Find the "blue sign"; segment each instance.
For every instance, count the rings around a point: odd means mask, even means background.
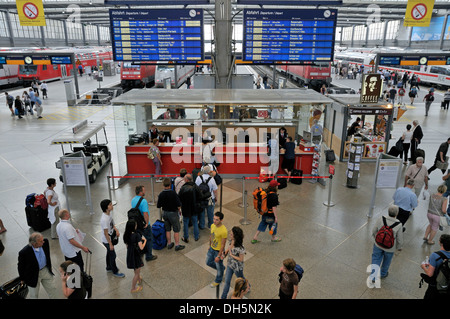
[[[271,63],[282,62],[294,64],[294,63],[315,62],[329,62],[333,61],[335,32],[337,15],[337,10],[319,9],[308,10],[300,9],[248,9],[244,11],[243,60],[255,63]]]
[[[382,66],[395,66],[400,65],[401,57],[399,56],[380,56],[379,65]]]
[[[69,56],[51,56],[51,64],[72,64],[71,57]]]
[[[6,64],[6,57],[4,56],[0,56],[0,64]]]
[[[195,63],[204,59],[203,11],[200,9],[173,9],[165,10],[161,9],[149,10],[139,10],[129,9],[125,10],[115,9],[110,10],[111,35],[114,61],[147,62]]]

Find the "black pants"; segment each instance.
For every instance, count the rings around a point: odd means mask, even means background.
[[[410,216],[410,212],[403,209],[399,207],[399,211],[397,216],[396,218],[402,223],[403,227],[407,221],[408,220]]]
[[[433,166],[428,169],[428,175],[433,171],[436,169],[437,169],[436,164],[439,159],[440,162],[440,159],[436,158],[434,162]],[[445,174],[445,170],[441,170],[443,174]]]
[[[76,255],[75,257],[70,258],[65,256],[65,261],[70,260],[75,263],[79,266],[81,271],[84,271],[84,264],[83,259],[81,253],[83,252],[80,250]]]
[[[403,147],[403,161],[406,162],[408,161],[408,154],[410,147],[411,144],[409,143],[402,143]]]

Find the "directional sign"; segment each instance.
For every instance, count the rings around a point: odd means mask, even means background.
[[[404,26],[412,26],[429,27],[431,18],[434,5],[434,0],[408,0],[407,8],[405,13]]]

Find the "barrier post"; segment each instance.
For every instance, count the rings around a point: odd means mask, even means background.
[[[332,183],[333,175],[330,175],[329,178],[328,195],[328,201],[323,203],[325,206],[330,207],[334,206],[335,204],[335,203],[331,201],[331,195]]]
[[[240,220],[240,223],[243,225],[247,225],[251,224],[251,221],[247,219],[247,190],[244,190],[243,204],[244,212],[244,218]]]
[[[242,208],[243,206],[244,208],[244,202],[245,202],[244,198],[245,186],[245,178],[243,175],[242,180],[242,202],[238,203],[238,206]],[[246,203],[245,205],[247,205]]]
[[[111,201],[114,207],[117,203],[117,202],[112,199],[111,187],[109,186],[111,186],[110,183],[111,176],[107,176],[107,182],[108,186],[109,198]]]
[[[152,202],[149,202],[148,205],[153,206],[155,206],[156,205],[155,200],[154,183],[154,177],[152,174],[150,177],[151,186],[152,198]]]

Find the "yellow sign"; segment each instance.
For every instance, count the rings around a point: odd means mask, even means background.
[[[42,0],[16,0],[16,5],[20,23],[21,26],[46,26],[46,24],[43,4]]]
[[[429,27],[431,19],[435,0],[408,0],[406,11],[405,13],[404,26],[409,27],[413,26],[420,27]]]

